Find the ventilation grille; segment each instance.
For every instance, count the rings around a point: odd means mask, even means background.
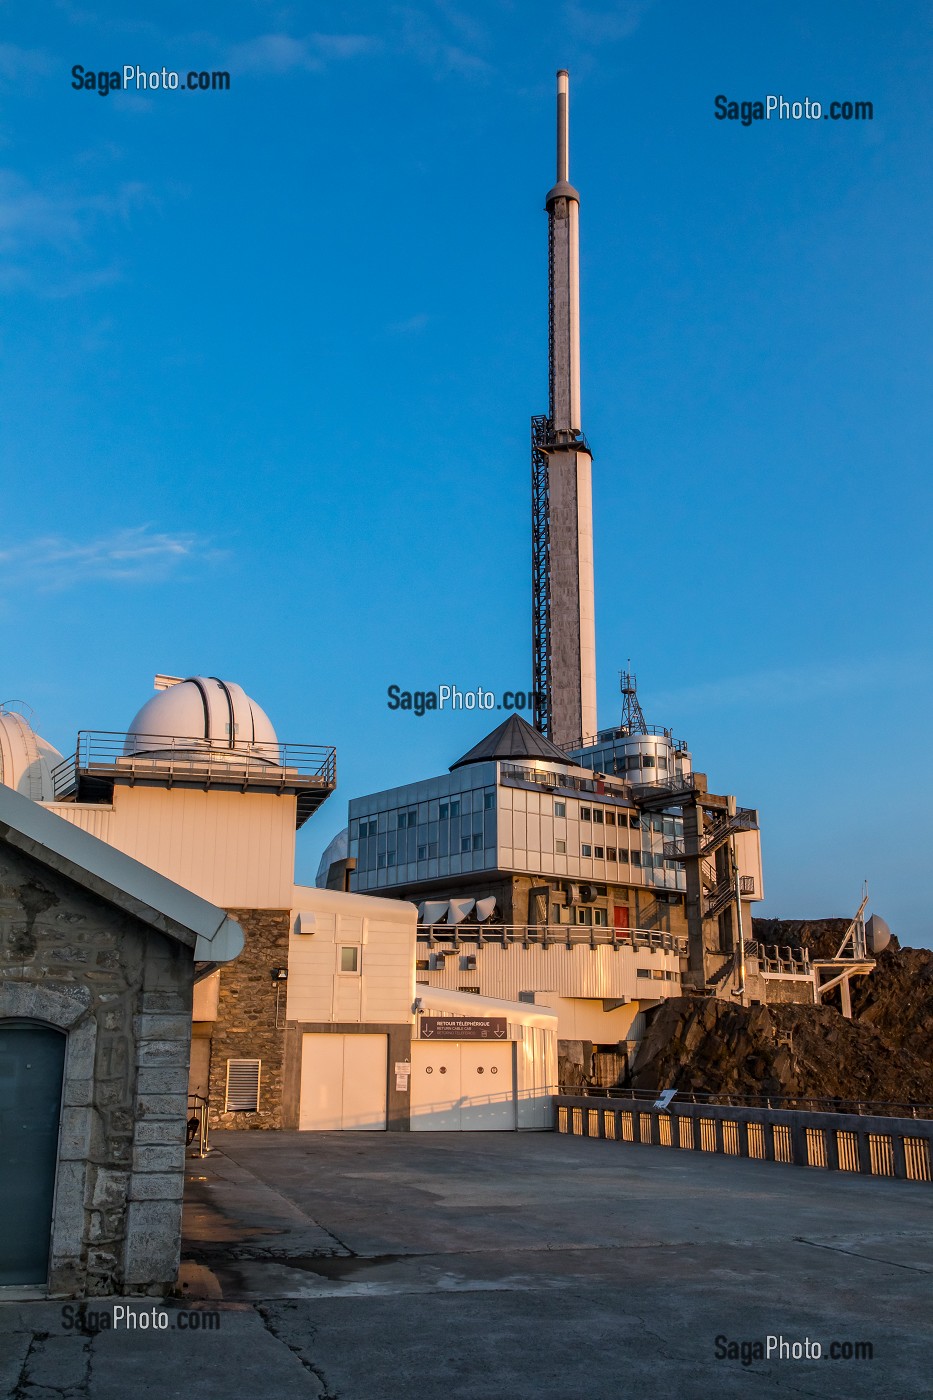
[[[257,1111],[259,1106],[260,1075],[261,1059],[228,1059],[225,1111]]]

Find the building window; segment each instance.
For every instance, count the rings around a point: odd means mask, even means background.
[[[641,852],[635,849],[631,850],[631,862],[633,866],[641,866]]]
[[[594,846],[594,858],[600,860],[604,859],[605,854],[604,847],[600,846]]]
[[[494,810],[496,805],[496,800],[495,793],[488,792],[484,794],[484,810]]]
[[[566,803],[562,801],[555,801],[554,806],[554,817],[566,817]]]
[[[598,907],[593,909],[593,915],[594,925],[598,927],[608,927],[608,909]]]
[[[471,851],[471,840],[470,836],[461,837],[461,853],[466,853]]]
[[[602,810],[598,809],[593,809],[593,819],[594,823],[602,824],[604,819]]]
[[[606,847],[606,859],[613,862],[617,862],[617,848],[613,847]]]
[[[640,829],[641,824],[639,817],[635,812],[629,816],[629,824],[632,829]]]
[[[430,970],[430,958],[416,959],[416,970]]]
[[[591,857],[592,853],[592,847],[588,844],[581,844],[581,855],[584,857]]]
[[[447,820],[449,816],[449,803],[440,803],[439,810],[439,820]]]
[[[566,854],[566,840],[562,839],[555,839],[555,849],[557,854]]]
[[[359,833],[361,838],[377,835],[377,822],[376,818],[360,820]]]
[[[642,766],[646,768],[656,766],[655,755],[645,754],[642,760]]]
[[[427,859],[427,845],[421,845],[417,847],[417,860],[421,861]]]
[[[628,863],[629,859],[629,854],[627,848],[619,848],[618,853],[619,863]]]
[[[470,993],[479,995],[481,989],[477,986],[459,986],[458,991],[462,993]]]
[[[460,815],[460,800],[452,800],[450,803],[450,817],[456,817]]]
[[[359,973],[359,947],[355,946],[342,946],[340,949],[340,973]]]
[[[616,825],[616,817],[614,811],[606,811],[605,816],[605,822],[607,825],[614,826]]]
[[[631,754],[627,756],[627,767],[629,770],[638,769],[641,765],[640,755],[636,754]]]
[[[637,968],[637,978],[643,978],[650,979],[652,975],[651,969],[641,968]]]
[[[377,869],[386,869],[386,852],[378,853],[377,862]]]
[[[558,924],[562,921],[562,906],[554,902],[551,906],[551,922]]]
[[[409,828],[414,828],[417,824],[417,808],[412,808],[398,814],[398,827],[402,829]]]
[[[472,838],[472,847],[473,851],[479,851],[483,849],[483,838],[481,834],[474,834]]]
[[[259,1104],[261,1059],[228,1059],[225,1104],[225,1112],[258,1112]]]
[[[593,919],[593,912],[591,908],[587,907],[577,907],[576,912],[576,923],[580,925],[591,926]]]
[[[585,821],[591,821],[591,809],[588,807],[580,807],[580,820]]]

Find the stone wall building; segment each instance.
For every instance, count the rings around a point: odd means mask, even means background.
[[[180,1246],[190,1028],[195,961],[218,963],[238,955],[243,934],[226,913],[0,783],[0,1194],[6,1219],[0,1235],[0,1285],[62,1296],[163,1292],[176,1282]]]

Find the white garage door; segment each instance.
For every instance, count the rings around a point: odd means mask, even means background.
[[[299,1119],[299,1129],[315,1131],[340,1130],[384,1130],[386,1126],[387,1078],[387,1037],[383,1035],[310,1033],[303,1035]]]
[[[513,1072],[513,1047],[511,1043],[493,1043],[481,1041],[453,1041],[445,1043],[430,1041],[413,1041],[412,1046],[411,1130],[514,1130],[516,1126]]]

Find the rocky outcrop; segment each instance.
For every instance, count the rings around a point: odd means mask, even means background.
[[[667,1000],[653,1015],[629,1079],[632,1088],[654,1090],[677,1088],[697,1092],[837,1098],[894,1102],[933,1102],[933,1066],[928,1056],[886,1034],[866,1018],[846,1020],[833,1007],[793,1004],[745,1008],[713,997],[686,997]],[[895,1015],[884,995],[871,1004],[879,1021]],[[926,1015],[933,1027],[933,1003],[927,983]]]

